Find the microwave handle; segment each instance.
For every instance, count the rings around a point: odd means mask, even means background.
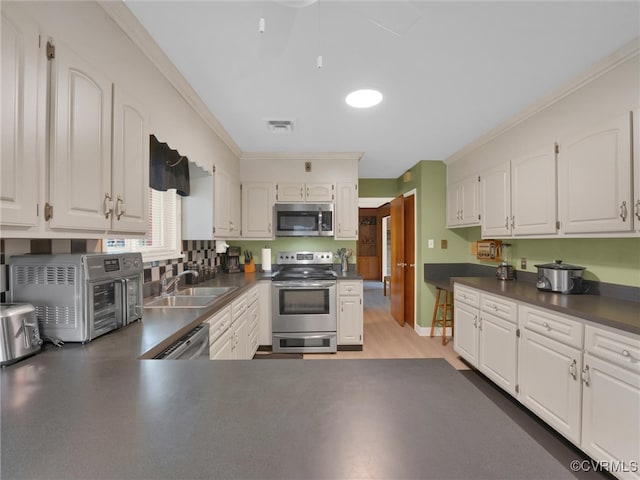
[[[318,235],[321,236],[322,236],[322,232],[323,218],[322,210],[320,207],[318,210]]]

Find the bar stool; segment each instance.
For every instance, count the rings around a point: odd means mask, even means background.
[[[442,326],[442,345],[446,345],[446,327],[450,325],[453,337],[454,314],[453,303],[453,293],[447,290],[436,286],[437,290],[436,297],[433,313],[432,326],[431,325],[430,337],[434,337],[434,331],[436,326]]]

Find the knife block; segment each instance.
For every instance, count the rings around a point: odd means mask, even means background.
[[[251,259],[249,263],[245,263],[244,265],[244,269],[245,273],[252,273],[256,271],[256,268],[254,259]]]

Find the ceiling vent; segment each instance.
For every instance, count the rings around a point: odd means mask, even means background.
[[[290,119],[285,120],[281,119],[282,120],[267,119],[266,122],[267,128],[269,132],[277,134],[289,134],[293,133],[294,129],[294,120]]]

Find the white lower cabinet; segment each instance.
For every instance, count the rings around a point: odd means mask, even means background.
[[[581,422],[580,414],[581,392],[581,384],[579,376],[581,369],[581,350],[567,345],[523,328],[520,348],[518,380],[520,389],[520,401],[560,433],[576,444],[580,444]]]
[[[272,344],[271,300],[271,280],[267,281],[262,281],[257,284],[259,299],[259,316],[258,339],[259,345],[271,346]]]
[[[454,332],[454,350],[463,358],[473,366],[478,367],[478,336],[479,332],[478,328],[479,310],[475,307],[460,303],[456,300],[454,308],[455,313]]]
[[[498,385],[512,395],[516,395],[517,353],[517,316],[516,303],[465,287],[461,287],[456,284],[454,288],[454,308],[455,314],[454,331],[454,350]]]
[[[337,324],[337,341],[338,345],[363,345],[363,307],[362,303],[363,289],[363,282],[359,280],[351,281],[347,281],[343,280],[338,282],[338,301]]]
[[[454,310],[455,314],[454,331],[454,350],[462,357],[473,366],[477,368],[479,364],[479,325],[480,313],[479,309],[480,305],[480,292],[474,289],[462,286],[456,283],[454,286]]]
[[[640,336],[607,327],[595,326],[584,320],[477,290],[455,283],[454,288],[455,328],[454,349],[459,355],[519,401],[557,431],[593,458],[604,469],[621,479],[640,480],[640,351]]]
[[[585,346],[584,365],[582,371],[583,393],[582,416],[582,449],[595,459],[608,462],[612,465],[621,466],[620,471],[612,472],[621,479],[640,479],[640,471],[637,467],[640,463],[640,342],[638,336],[624,335],[588,325],[585,330]],[[635,461],[635,472],[633,467]]]
[[[482,311],[481,318],[479,340],[479,363],[478,368],[489,378],[506,391],[515,396],[516,395],[517,359],[517,325],[515,321],[505,320],[494,315]]]
[[[227,359],[232,359],[232,334],[229,328],[232,322],[231,307],[227,306],[210,317],[206,322],[209,323],[210,353],[210,359],[214,360]]]
[[[249,359],[253,358],[258,348],[259,343],[258,340],[259,334],[260,314],[259,301],[260,297],[259,292],[259,288],[256,284],[247,294],[247,301],[248,305],[247,310],[247,353],[246,357]]]

